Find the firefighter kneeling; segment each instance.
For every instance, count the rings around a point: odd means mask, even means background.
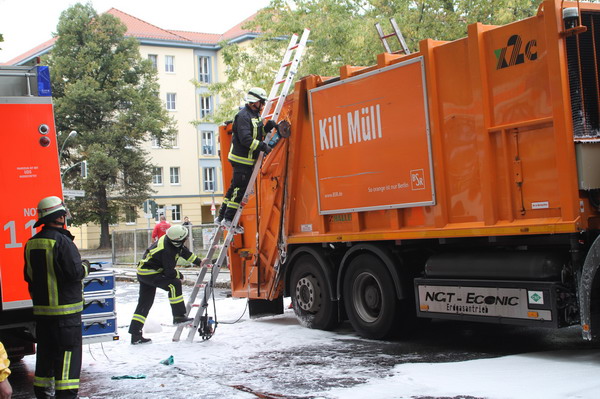
[[[137,276],[140,286],[138,303],[130,325],[129,332],[132,336],[131,344],[141,344],[151,342],[151,340],[142,336],[142,330],[149,312],[153,304],[157,287],[167,291],[173,315],[173,321],[175,325],[188,323],[194,319],[186,317],[186,309],[182,293],[182,285],[183,275],[175,269],[178,258],[182,258],[198,266],[201,264],[201,259],[191,252],[184,244],[189,232],[185,226],[176,225],[169,228],[165,235],[161,237],[147,249],[137,268]]]

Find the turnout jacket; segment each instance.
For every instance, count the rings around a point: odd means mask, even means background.
[[[11,370],[8,368],[10,364],[7,353],[2,343],[0,341],[0,382],[2,382],[11,374]]]
[[[166,235],[161,237],[146,250],[141,261],[139,263],[137,269],[137,274],[143,276],[154,275],[158,274],[163,275],[168,278],[182,278],[181,274],[175,267],[179,258],[182,258],[199,266],[201,262],[199,258],[194,254],[185,246],[177,247],[172,244]]]
[[[264,130],[263,123],[258,112],[253,111],[246,103],[245,107],[236,114],[232,128],[233,136],[228,159],[233,162],[248,166],[253,166],[260,152],[262,143]]]
[[[25,259],[24,277],[28,284],[29,291],[33,302],[33,312],[35,316],[48,317],[66,316],[80,313],[83,309],[83,289],[82,280],[88,273],[87,267],[83,264],[78,250],[73,242],[74,236],[67,230],[60,228],[44,226],[42,230],[32,237],[26,244],[24,253]]]

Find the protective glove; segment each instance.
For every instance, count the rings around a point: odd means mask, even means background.
[[[277,124],[275,121],[271,120],[268,120],[264,127],[264,131],[267,133],[271,132],[272,129],[277,128]]]
[[[265,154],[266,155],[270,153],[272,149],[270,146],[263,142],[262,141],[259,147],[260,151],[264,152]]]

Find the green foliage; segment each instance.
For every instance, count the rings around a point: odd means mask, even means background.
[[[166,141],[174,135],[174,124],[159,100],[156,73],[147,60],[142,60],[136,39],[123,37],[127,28],[115,17],[109,14],[98,15],[91,5],[77,4],[62,12],[57,28],[58,37],[52,52],[45,61],[50,67],[52,77],[56,124],[61,146],[65,145],[60,165],[73,165],[85,159],[88,165],[88,178],[81,179],[78,166],[65,171],[63,178],[66,187],[86,190],[86,196],[69,202],[74,224],[96,223],[101,225],[101,247],[109,246],[108,225],[114,223],[131,207],[138,206],[151,195],[151,165],[141,144],[152,136]],[[75,130],[79,133],[66,141],[68,132]]]
[[[371,65],[375,63],[377,54],[384,51],[374,26],[376,22],[380,23],[385,33],[393,32],[388,18],[394,18],[403,34],[411,51],[418,51],[419,41],[428,38],[439,40],[453,40],[466,36],[467,26],[472,23],[481,22],[485,24],[500,25],[535,15],[540,1],[535,0],[287,0],[271,0],[270,5],[258,13],[255,19],[243,27],[263,33],[252,42],[247,50],[236,44],[223,43],[223,56],[228,80],[223,83],[212,84],[209,88],[212,95],[218,94],[221,99],[220,112],[213,117],[217,123],[233,117],[245,90],[253,86],[260,86],[269,90],[291,33],[301,34],[304,28],[311,29],[308,47],[297,75],[299,77],[314,74],[325,76],[338,76],[340,67],[344,65]],[[390,37],[389,42],[393,50],[398,50],[399,46]]]

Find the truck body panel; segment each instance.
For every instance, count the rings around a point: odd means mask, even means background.
[[[15,358],[34,353],[34,346],[31,334],[34,326],[31,300],[24,277],[24,245],[37,231],[33,226],[37,220],[37,205],[41,198],[52,195],[62,197],[62,188],[58,154],[57,140],[48,71],[47,67],[0,67],[0,119],[2,126],[0,137],[5,144],[5,151],[0,160],[0,184],[3,188],[3,197],[0,209],[0,292],[0,337],[11,357]]]
[[[417,53],[407,55],[383,53],[372,67],[342,67],[338,78],[311,75],[297,82],[281,117],[290,122],[292,133],[266,157],[254,193],[240,219],[245,231],[229,250],[233,295],[256,300],[270,300],[290,294],[297,315],[314,328],[332,328],[334,319],[348,317],[359,334],[379,339],[410,319],[411,312],[421,317],[458,318],[488,322],[564,326],[588,319],[579,310],[596,314],[600,301],[595,292],[596,262],[589,260],[596,251],[600,217],[600,174],[594,171],[595,156],[600,150],[599,84],[600,44],[592,33],[600,27],[600,5],[546,0],[535,16],[503,26],[469,25],[468,37],[450,42],[423,40]],[[487,307],[484,313],[471,313],[456,302],[450,312],[434,299],[455,298],[516,298],[503,309]],[[580,7],[581,25],[563,21],[563,8]],[[545,273],[546,253],[556,254],[552,274]],[[584,286],[587,291],[588,306],[576,302]],[[447,273],[439,276],[427,265],[440,264]],[[229,138],[222,128],[221,139],[228,149]],[[544,298],[543,307],[531,298]]]

